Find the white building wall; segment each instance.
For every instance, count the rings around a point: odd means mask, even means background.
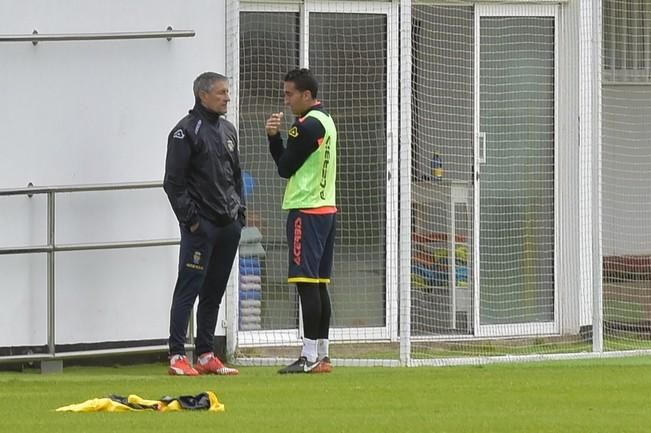
[[[24,187],[30,182],[37,186],[115,182],[160,181],[163,176],[167,134],[193,104],[192,79],[205,70],[225,73],[225,0],[60,1],[34,0],[27,2],[0,0],[0,34],[30,34],[35,28],[41,34],[161,31],[170,26],[177,30],[195,30],[194,38],[102,41],[41,42],[35,46],[29,42],[0,42],[0,188]],[[124,250],[58,253],[56,262],[57,322],[57,344],[166,338],[170,302],[176,275],[178,246]],[[179,237],[178,226],[162,189],[154,190],[65,194],[57,196],[56,229],[58,243],[137,240]],[[32,255],[0,256],[0,347],[46,344],[46,256]],[[46,244],[46,196],[24,197],[0,197],[0,247]]]
[[[651,201],[648,196],[651,189],[651,177],[649,173],[651,169],[651,85],[606,85],[603,90],[603,147],[604,151],[603,168],[603,210],[604,256],[640,255],[647,256],[651,254],[651,225],[648,220],[651,213]]]

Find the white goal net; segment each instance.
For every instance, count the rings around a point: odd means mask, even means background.
[[[307,65],[320,80],[319,96],[338,127],[338,216],[334,274],[330,289],[333,306],[331,356],[343,364],[415,365],[519,357],[581,356],[615,350],[646,349],[651,330],[651,233],[648,229],[651,151],[651,13],[648,2],[605,0],[600,10],[579,3],[524,2],[509,4],[487,2],[476,5],[372,2],[232,3],[238,21],[230,52],[235,54],[241,152],[249,183],[249,225],[241,253],[238,291],[235,357],[242,362],[280,363],[280,358],[295,358],[302,340],[297,290],[286,281],[288,252],[285,234],[285,214],[280,208],[284,185],[269,154],[263,124],[271,112],[285,111],[284,137],[293,116],[283,104],[282,78],[289,69]],[[593,144],[580,134],[587,128],[600,132]],[[589,276],[595,269],[598,284]]]
[[[649,222],[651,215],[651,181],[649,174],[651,167],[651,3],[643,0],[604,0],[603,30],[602,144],[603,208],[603,274],[604,332],[607,350],[650,348],[651,332],[651,229]]]

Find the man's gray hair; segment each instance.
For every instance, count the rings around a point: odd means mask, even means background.
[[[216,81],[228,81],[227,77],[223,75],[213,72],[204,72],[197,77],[194,81],[193,86],[193,90],[196,102],[200,100],[199,94],[201,91],[208,92],[210,91]]]

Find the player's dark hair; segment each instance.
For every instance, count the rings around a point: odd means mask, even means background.
[[[316,99],[318,90],[318,83],[316,79],[308,69],[304,68],[299,68],[288,72],[285,76],[284,79],[285,82],[291,82],[295,84],[296,89],[302,92],[305,91],[311,91],[312,98]]]

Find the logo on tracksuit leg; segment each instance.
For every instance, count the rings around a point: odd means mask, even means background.
[[[197,270],[203,270],[204,268],[201,264],[200,266],[202,254],[200,251],[195,251],[193,254],[192,259],[192,263],[186,263],[186,267]]]
[[[299,215],[294,221],[294,231],[293,254],[293,260],[296,265],[300,265],[302,257],[302,248],[301,244],[302,236],[302,219]]]

